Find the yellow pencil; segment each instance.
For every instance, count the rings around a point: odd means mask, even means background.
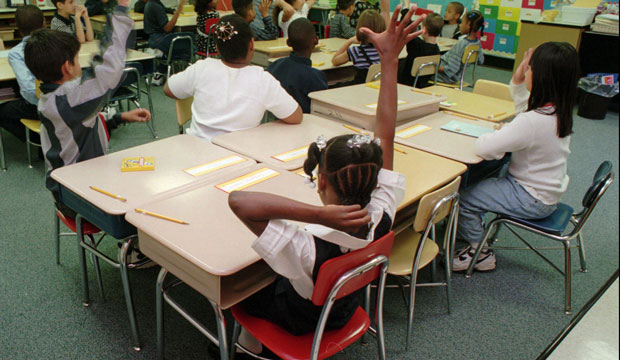
[[[111,193],[101,189],[97,188],[93,186],[90,186],[91,189],[103,194],[119,200],[123,202],[126,202],[126,199],[122,197]]]
[[[362,131],[346,124],[342,124],[344,127],[357,133],[362,133]]]
[[[457,116],[464,118],[478,121],[479,119],[475,117],[459,113],[456,112],[443,110],[444,112],[444,113],[452,115]]]
[[[440,96],[440,94],[430,92],[417,89],[418,88],[412,88],[411,91],[412,91],[429,95],[436,96]]]
[[[396,147],[394,147],[394,150],[403,154],[407,154],[408,153]]]
[[[189,223],[181,220],[176,219],[162,215],[148,211],[141,209],[136,208],[135,210],[136,212],[152,216],[158,218],[174,222],[181,224],[184,224],[189,225]]]
[[[506,114],[506,112],[502,112],[500,113],[495,114],[491,115],[490,114],[490,118],[493,118]]]

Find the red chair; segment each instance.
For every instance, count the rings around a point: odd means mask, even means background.
[[[205,25],[204,34],[208,34],[207,47],[207,51],[212,40],[211,35],[214,29],[214,26],[218,23],[219,19],[220,18],[210,18],[205,21]],[[204,57],[211,57],[216,56],[219,54],[217,52],[213,53],[208,53],[200,51],[196,51],[198,55]],[[199,32],[197,35],[200,36],[204,36]]]
[[[331,26],[329,25],[325,25],[324,30],[324,38],[329,38],[330,34],[330,30]]]
[[[417,7],[415,12],[414,15],[421,15],[425,14],[430,15],[428,14],[432,14],[435,12],[432,10],[430,10]]]
[[[282,359],[324,359],[337,353],[356,341],[369,329],[376,336],[380,359],[385,359],[385,352],[382,309],[388,257],[394,241],[394,233],[390,232],[366,247],[326,261],[320,268],[312,296],[312,303],[323,308],[315,332],[299,336],[294,336],[281,327],[266,320],[248,315],[240,304],[232,307],[232,314],[235,319],[231,350],[231,360],[234,356],[235,347],[247,352],[243,346],[237,343],[241,326]],[[370,319],[366,311],[360,306],[346,325],[341,329],[325,331],[325,326],[334,301],[370,285],[378,276],[380,279],[377,292],[376,320],[377,330],[370,327]]]

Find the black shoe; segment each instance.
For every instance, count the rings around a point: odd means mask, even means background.
[[[212,359],[221,359],[220,351],[219,347],[212,343],[209,343],[207,350],[209,355]],[[272,359],[276,360],[280,359],[277,355],[267,348],[268,347],[263,346],[263,349],[261,353],[257,355],[263,358]],[[241,352],[237,352],[235,355],[235,360],[255,360],[257,359],[248,354]]]

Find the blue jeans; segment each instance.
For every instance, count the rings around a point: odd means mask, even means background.
[[[475,248],[482,239],[484,232],[483,218],[486,212],[491,212],[526,219],[539,219],[547,217],[556,210],[557,205],[548,205],[530,195],[510,174],[505,177],[487,179],[461,193],[457,237],[467,241]]]

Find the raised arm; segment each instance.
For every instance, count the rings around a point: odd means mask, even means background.
[[[410,24],[411,17],[415,11],[415,6],[411,8],[399,25],[395,25],[400,13],[400,6],[397,6],[387,29],[382,34],[377,34],[367,28],[360,28],[362,32],[366,34],[375,46],[381,59],[381,82],[376,117],[375,137],[380,138],[383,152],[383,168],[393,170],[393,146],[397,106],[397,87],[398,57],[405,44],[420,35],[423,31],[412,32],[423,20],[425,16],[422,16]]]
[[[356,230],[370,221],[370,217],[366,209],[361,209],[360,205],[338,205],[314,206],[276,195],[256,192],[236,191],[229,194],[229,206],[235,214],[255,235],[260,236],[264,231],[271,219],[282,219],[323,225],[335,229],[347,232]]]
[[[186,0],[179,0],[179,2],[176,11],[175,10],[172,17],[164,26],[163,30],[167,33],[171,32],[174,28],[184,5],[185,5]]]
[[[80,43],[81,44],[87,42],[83,25],[81,19],[83,17],[83,13],[87,10],[82,6],[76,6],[75,17],[74,15],[75,25],[75,34],[77,39]]]
[[[82,14],[82,17],[84,20],[86,28],[85,29],[85,35],[86,41],[90,41],[94,40],[94,34],[88,11],[85,7],[84,10]]]
[[[332,63],[334,66],[338,66],[344,64],[349,61],[348,48],[353,44],[357,42],[357,40],[356,36],[352,36],[354,37],[349,38],[336,52],[332,58]]]

